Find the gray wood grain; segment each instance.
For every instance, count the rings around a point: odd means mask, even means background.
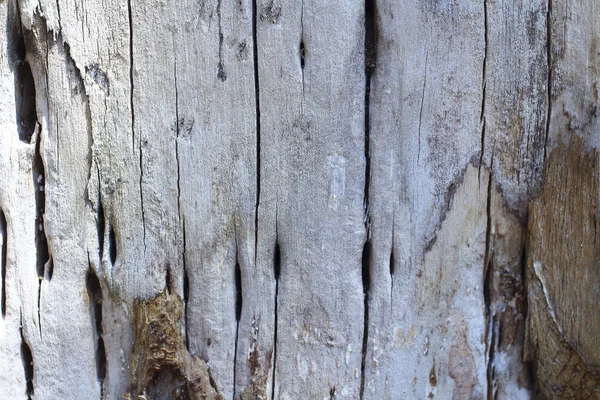
[[[257,34],[259,74],[261,131],[261,201],[259,207],[259,243],[266,247],[264,253],[259,250],[257,262],[268,268],[272,261],[271,253],[278,242],[281,254],[281,274],[278,282],[274,397],[283,399],[306,398],[357,398],[359,394],[363,319],[363,300],[361,278],[361,252],[365,237],[363,195],[365,172],[364,143],[364,69],[362,8],[359,2],[284,1],[280,3],[263,1],[258,4]]]
[[[264,399],[531,398],[532,383],[521,352],[544,365],[524,343],[525,303],[529,294],[524,277],[528,208],[539,192],[548,154],[577,134],[588,149],[598,146],[598,5],[593,1],[420,1],[226,0],[142,1],[0,0],[0,286],[0,397],[44,399],[133,399],[142,393],[169,399],[175,386],[190,398]],[[531,296],[534,313],[529,326],[543,326],[544,302]],[[553,229],[556,243],[569,244]]]
[[[484,395],[487,389],[484,335],[483,272],[486,232],[487,173],[480,174],[476,167],[481,149],[481,132],[482,72],[485,48],[484,29],[484,9],[481,3],[426,2],[377,2],[377,14],[380,32],[377,49],[377,62],[371,86],[370,128],[372,177],[369,194],[369,209],[373,245],[372,288],[369,300],[369,334],[365,368],[365,398],[423,398],[440,395],[458,398]],[[460,209],[468,197],[470,213]],[[455,357],[465,358],[464,365],[456,365]]]

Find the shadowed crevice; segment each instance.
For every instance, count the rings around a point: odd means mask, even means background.
[[[112,265],[115,265],[117,258],[118,252],[116,237],[114,227],[111,225],[109,225],[108,240],[109,238],[109,255],[110,261]]]
[[[278,297],[279,281],[281,270],[281,256],[280,245],[277,239],[275,246],[273,257],[274,272],[275,282],[275,296],[274,319],[274,330],[273,353],[272,385],[271,390],[271,399],[275,399],[276,368],[277,357],[278,323]]]
[[[25,61],[17,63],[15,74],[15,102],[17,121],[17,128],[19,139],[23,142],[30,143],[34,134],[37,122],[36,99],[36,95],[33,75],[29,63]]]
[[[23,331],[22,313],[20,318],[21,322],[20,331],[21,343],[20,350],[26,385],[25,394],[27,395],[27,399],[31,400],[34,393],[33,378],[34,380],[34,369],[33,358],[30,346],[26,341]]]
[[[260,86],[258,61],[257,26],[257,15],[258,11],[257,6],[257,0],[252,0],[253,14],[253,24],[252,28],[253,40],[253,55],[255,99],[256,121],[256,182],[257,186],[256,191],[255,218],[255,264],[258,250],[258,214],[260,202],[261,186],[261,123],[260,100]]]
[[[487,353],[487,367],[486,371],[487,381],[487,396],[488,400],[494,400],[495,387],[494,383],[495,379],[494,362],[494,358],[498,340],[497,331],[500,327],[492,301],[494,286],[494,266],[492,261],[491,238],[492,221],[491,216],[491,201],[493,180],[491,169],[488,178],[487,198],[486,209],[486,237],[484,259],[483,293],[484,297],[486,323],[485,336],[485,342]]]
[[[99,259],[101,262],[103,257],[104,251],[104,239],[106,232],[106,224],[104,210],[100,193],[98,195],[98,205],[96,225],[98,241],[98,247],[99,245],[98,252]]]
[[[15,111],[18,136],[21,141],[27,143],[31,143],[34,135],[37,123],[36,95],[34,78],[28,61],[27,46],[24,29],[21,23],[21,19],[19,7],[19,1],[9,2],[8,13],[9,25],[7,31],[7,51],[14,76],[15,95]]]
[[[44,278],[45,266],[50,257],[47,240],[45,233],[44,223],[45,205],[45,167],[40,152],[40,138],[38,137],[36,146],[36,150],[33,158],[32,171],[33,184],[35,192],[36,213],[35,226],[35,231],[36,253],[37,257],[36,264],[36,270],[39,278]]]
[[[370,228],[369,194],[371,175],[370,132],[371,128],[370,123],[370,104],[371,84],[372,76],[375,70],[377,61],[377,39],[378,35],[377,18],[377,10],[375,0],[365,0],[364,19],[365,28],[364,51],[365,94],[364,103],[364,144],[365,166],[364,205],[366,236],[366,241],[363,248],[362,259],[362,278],[364,307],[363,328],[363,340],[361,354],[360,399],[364,397],[365,380],[366,355],[368,348],[369,326],[369,297],[372,273],[372,248]]]
[[[552,112],[552,101],[553,69],[552,46],[552,0],[548,0],[547,6],[546,23],[547,33],[546,31],[547,71],[547,100],[548,100],[544,147],[544,161],[546,160],[547,154],[547,148],[549,137]]]
[[[1,314],[3,318],[6,316],[7,301],[6,290],[6,283],[7,261],[7,236],[8,232],[6,219],[3,210],[0,209],[0,253],[1,286],[1,290],[0,303]]]
[[[362,260],[362,278],[364,302],[364,315],[363,338],[361,353],[361,370],[360,393],[360,398],[363,399],[365,384],[366,355],[368,348],[369,326],[369,298],[371,281],[372,265],[372,245],[370,241],[367,241],[363,247]]]
[[[97,380],[100,388],[101,398],[103,398],[104,387],[104,383],[106,376],[106,354],[103,337],[103,329],[102,320],[103,322],[102,305],[103,297],[100,283],[90,264],[86,279],[86,286],[89,300],[90,316],[95,344],[95,355]]]
[[[242,311],[243,304],[242,281],[241,270],[239,262],[236,254],[236,261],[234,273],[235,287],[235,313],[236,327],[235,336],[234,351],[233,374],[233,392],[235,398],[236,390],[236,384],[237,362],[238,349],[239,329]]]
[[[304,69],[305,67],[306,49],[305,50],[304,38],[302,38],[302,39],[299,46],[300,62],[301,69]]]
[[[42,284],[44,279],[51,280],[53,275],[53,263],[50,257],[44,222],[46,200],[45,197],[45,169],[40,150],[41,136],[41,130],[39,130],[36,145],[35,151],[32,162],[32,176],[36,208],[35,228],[36,268],[38,279],[38,302],[37,306],[38,310],[38,325],[41,337],[42,330],[41,313],[41,304]]]
[[[480,154],[479,161],[479,177],[480,179],[481,169],[484,163],[486,127],[485,108],[486,96],[486,89],[487,83],[486,79],[488,51],[488,13],[487,0],[484,0],[483,4],[484,12],[484,56],[482,66],[482,98],[480,112],[481,134]]]

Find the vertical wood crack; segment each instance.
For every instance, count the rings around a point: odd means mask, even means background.
[[[478,179],[480,180],[481,174],[481,169],[484,163],[485,144],[486,128],[485,110],[486,94],[486,89],[487,83],[486,79],[488,51],[488,19],[487,0],[483,0],[484,20],[484,56],[482,66],[482,96],[480,116],[481,130],[481,139],[479,163]]]
[[[548,103],[547,108],[547,115],[545,132],[544,151],[544,161],[546,160],[547,154],[547,148],[549,137],[552,112],[552,85],[553,75],[552,71],[553,67],[552,61],[552,0],[548,0],[547,6],[546,23],[547,32],[546,33],[547,67],[547,99]]]
[[[300,19],[301,31],[300,40],[301,38],[300,47],[300,55],[299,53],[300,59],[301,68],[302,84],[302,99],[304,99],[305,85],[305,80],[304,71],[306,52],[305,46],[304,29],[304,0],[301,0],[301,12]]]
[[[421,98],[419,115],[418,136],[418,144],[417,165],[420,159],[421,147],[421,134],[422,120],[424,100],[425,91],[426,91],[427,76],[428,56],[427,52],[426,56],[424,68],[424,75]]]
[[[233,400],[235,400],[236,394],[237,361],[238,349],[239,329],[243,304],[242,303],[243,299],[242,288],[242,280],[241,269],[239,261],[239,254],[237,230],[237,222],[234,221],[235,231],[235,266],[234,271],[235,297],[234,299],[236,328],[235,335],[233,369]]]
[[[216,9],[218,21],[218,27],[219,45],[218,54],[219,60],[217,68],[217,76],[223,83],[227,79],[227,75],[224,67],[223,56],[223,46],[224,36],[222,30],[222,21],[221,8],[222,0],[218,0],[217,5],[217,9]]]
[[[130,67],[129,73],[130,85],[130,97],[131,119],[131,128],[133,148],[135,150],[135,119],[134,96],[134,46],[133,41],[134,37],[133,26],[132,0],[127,0],[128,11],[129,33],[129,45]],[[140,171],[139,184],[140,199],[143,234],[144,254],[146,249],[146,236],[145,213],[144,205],[143,186],[143,138],[140,134],[139,143],[139,167]]]
[[[394,285],[395,263],[395,256],[394,252],[395,242],[394,234],[395,222],[395,212],[392,218],[392,229],[391,234],[392,236],[391,247],[389,265],[389,269],[391,281],[390,292],[390,313],[393,312],[393,295]]]
[[[97,218],[96,225],[98,241],[98,249],[99,265],[102,265],[102,261],[104,253],[104,240],[106,233],[106,222],[103,205],[102,201],[101,190],[98,190],[98,195]],[[101,178],[100,169],[97,169],[98,182],[101,182]]]
[[[362,256],[362,272],[364,307],[363,341],[361,351],[361,366],[360,389],[360,399],[363,399],[365,387],[365,379],[366,357],[368,349],[369,323],[369,297],[372,261],[372,245],[369,239],[364,245]]]
[[[494,358],[496,342],[496,331],[498,328],[498,322],[492,304],[492,296],[494,288],[493,283],[494,274],[491,253],[491,232],[492,228],[491,201],[493,180],[492,175],[492,169],[490,168],[488,179],[486,210],[486,235],[484,259],[484,272],[483,276],[484,280],[483,289],[486,317],[485,340],[487,359],[487,399],[492,400],[495,398],[493,394],[494,390]]]
[[[175,49],[175,40],[173,37],[174,61],[174,79],[175,101],[175,114],[176,119],[175,126],[176,131],[175,144],[175,152],[177,167],[177,199],[178,219],[181,227],[181,190],[180,179],[181,173],[180,168],[179,145],[180,130],[182,125],[183,125],[184,121],[180,121],[179,108],[178,86],[177,71],[177,57]]]
[[[90,316],[94,340],[95,350],[96,372],[98,384],[100,388],[100,398],[104,398],[104,383],[106,376],[106,367],[107,363],[105,347],[103,338],[102,305],[103,298],[101,286],[90,262],[88,253],[88,265],[89,267],[86,279],[86,287],[89,300]]]
[[[275,246],[273,260],[275,283],[274,325],[273,355],[271,391],[271,400],[275,399],[276,370],[277,354],[278,325],[278,300],[279,280],[281,272],[281,253],[278,235],[277,218],[277,210],[276,212],[276,219]]]
[[[182,221],[183,239],[183,255],[182,259],[183,267],[183,286],[184,316],[184,328],[185,338],[184,338],[187,351],[189,352],[189,336],[188,331],[189,327],[188,316],[189,289],[189,279],[186,260],[187,252],[186,254],[187,246],[185,218],[184,216]]]
[[[6,290],[6,283],[7,261],[7,233],[8,235],[7,223],[4,212],[0,208],[0,236],[1,234],[0,252],[1,286],[0,307],[2,318],[6,316],[7,301]]]
[[[34,377],[34,370],[33,359],[31,349],[25,338],[23,327],[23,322],[22,311],[21,309],[20,320],[20,326],[19,330],[21,339],[21,347],[20,349],[26,384],[26,388],[25,392],[28,400],[31,400],[34,393],[33,379]]]
[[[261,187],[261,124],[260,101],[260,84],[259,75],[258,56],[257,33],[257,15],[258,11],[257,6],[257,0],[253,0],[252,5],[253,9],[252,22],[253,46],[254,83],[255,88],[256,136],[256,180],[257,184],[256,191],[255,216],[255,246],[254,259],[256,264],[258,249],[258,224]]]
[[[41,314],[40,308],[41,304],[41,292],[43,280],[46,278],[51,279],[50,269],[45,268],[50,265],[50,257],[44,225],[45,203],[45,170],[43,161],[40,153],[41,129],[39,129],[36,141],[35,151],[32,163],[32,176],[36,208],[35,231],[36,263],[36,269],[38,277],[38,324],[40,335],[42,335]]]
[[[371,167],[370,162],[370,101],[371,81],[372,75],[376,66],[377,52],[376,0],[365,0],[364,17],[364,26],[365,30],[364,45],[364,62],[365,84],[364,113],[364,124],[365,134],[364,145],[365,167],[364,206],[364,220],[366,232],[366,240],[363,248],[362,261],[362,276],[364,303],[363,330],[363,340],[361,354],[360,399],[363,399],[365,387],[366,354],[368,349],[369,325],[369,295],[371,282],[372,268],[372,248],[370,226],[369,203],[369,195]]]

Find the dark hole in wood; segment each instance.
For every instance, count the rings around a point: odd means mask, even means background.
[[[17,121],[17,127],[19,138],[22,142],[30,143],[35,129],[37,120],[36,103],[35,99],[36,97],[34,81],[30,66],[28,62],[19,62],[16,67],[15,80],[15,101]]]
[[[372,249],[372,245],[369,240],[364,244],[362,256],[362,276],[364,299],[363,340],[361,352],[361,373],[360,394],[360,398],[363,398],[365,383],[364,379],[365,375],[366,360],[366,356],[368,344],[369,330],[369,295],[371,280]]]
[[[13,33],[13,35],[17,35],[17,37],[15,41],[14,51],[15,59],[16,57],[16,62],[24,62],[26,58],[26,50],[25,41],[23,36],[21,33],[20,29],[17,27]]]
[[[306,52],[305,47],[304,40],[301,40],[300,45],[299,51],[300,53],[300,61],[301,67],[303,70],[305,66],[305,62]]]
[[[102,292],[101,288],[100,283],[96,275],[93,271],[88,271],[86,281],[86,285],[91,309],[90,309],[92,320],[93,326],[97,335],[100,336],[102,335]]]
[[[39,278],[44,278],[45,267],[50,258],[47,240],[45,233],[44,223],[45,205],[45,167],[40,152],[40,140],[38,139],[32,165],[32,175],[36,207],[35,231],[36,253],[36,270]]]
[[[104,342],[102,336],[98,340],[96,355],[96,363],[97,379],[100,387],[101,393],[101,400],[103,397],[104,387],[104,383],[106,376],[106,355]]]
[[[184,400],[192,399],[193,394],[191,394],[186,380],[179,369],[175,367],[163,367],[155,373],[148,385],[147,390],[147,397],[150,399],[161,399]]]
[[[106,375],[106,355],[104,342],[102,337],[103,333],[102,320],[103,322],[102,303],[103,297],[100,283],[94,271],[90,269],[88,272],[86,279],[86,285],[90,306],[90,317],[93,329],[94,329],[94,337],[96,341],[96,352],[95,356],[97,379],[101,389],[101,393],[103,390],[103,385]]]
[[[170,266],[167,266],[165,281],[166,283],[166,289],[167,293],[171,294],[172,292],[172,281],[171,270]]]
[[[6,313],[6,304],[7,300],[6,295],[6,280],[7,258],[7,224],[4,212],[0,208],[0,224],[1,246],[0,264],[1,270],[1,282],[2,286],[1,290],[0,305],[2,317],[5,317]]]
[[[280,246],[278,241],[276,241],[274,252],[274,273],[276,281],[275,291],[274,324],[274,336],[273,359],[273,371],[271,393],[271,398],[274,399],[275,397],[275,381],[276,377],[275,370],[276,372],[277,351],[278,329],[278,293],[279,281],[281,269],[281,257]]]
[[[18,5],[18,2],[9,2],[7,12],[7,51],[11,68],[14,74],[15,98],[15,115],[18,135],[20,140],[26,143],[30,143],[35,130],[36,122],[35,89],[33,77],[29,63],[27,61],[27,47],[23,29],[21,25],[21,18]]]
[[[277,242],[275,246],[274,253],[274,257],[273,255],[274,261],[273,260],[274,265],[274,275],[276,280],[279,280],[281,269],[281,256],[279,243]]]
[[[377,54],[377,31],[376,16],[377,12],[375,0],[365,0],[365,70],[368,78],[369,78],[376,66]]]
[[[493,286],[493,281],[492,283],[493,278],[492,265],[491,260],[486,260],[489,262],[484,267],[485,272],[484,281],[483,291],[484,297],[484,303],[486,307],[486,313],[488,318],[490,317],[491,309],[491,301]]]
[[[189,280],[188,276],[187,271],[184,271],[183,282],[183,297],[184,303],[187,309],[187,305],[189,297]]]
[[[235,269],[235,275],[236,297],[236,321],[240,320],[242,309],[242,290],[241,271],[240,267],[239,262],[236,262]]]
[[[115,264],[117,257],[117,248],[116,237],[114,229],[112,225],[110,225],[109,228],[109,253],[111,264]]]
[[[31,399],[31,397],[34,393],[33,381],[34,373],[33,359],[31,350],[29,346],[25,341],[23,334],[23,329],[21,326],[21,355],[24,372],[26,383],[26,394],[28,399]]]
[[[100,194],[99,193],[98,200],[98,206],[97,219],[96,224],[99,250],[99,259],[101,260],[103,256],[104,246],[104,237],[106,230],[105,216]]]
[[[395,269],[395,262],[393,249],[390,254],[389,268],[391,276],[392,275],[394,275]]]
[[[190,351],[189,345],[190,343],[188,329],[189,329],[188,314],[189,289],[189,279],[187,270],[185,268],[185,264],[184,262],[183,281],[183,294],[184,310],[185,332],[185,340],[186,350]],[[185,248],[185,243],[184,246]]]
[[[368,293],[370,288],[371,272],[372,250],[372,245],[370,241],[367,241],[364,245],[363,249],[362,258],[362,275],[363,289],[364,293]]]

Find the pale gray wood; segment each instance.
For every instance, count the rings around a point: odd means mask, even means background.
[[[600,144],[600,119],[598,115],[598,104],[600,100],[599,85],[600,26],[597,22],[600,5],[597,1],[589,0],[574,2],[563,0],[552,0],[550,17],[551,35],[548,42],[551,71],[549,76],[550,112],[550,120],[548,138],[548,152],[559,143],[568,144],[571,132],[583,137],[587,144],[597,148]]]
[[[365,398],[424,398],[431,396],[462,398],[485,396],[487,390],[483,285],[483,266],[486,243],[486,212],[488,175],[478,171],[482,129],[480,119],[483,90],[482,74],[485,52],[484,6],[481,2],[383,2],[377,2],[377,16],[379,31],[376,65],[371,85],[370,108],[371,178],[369,196],[369,211],[372,235],[373,255],[364,392]],[[465,364],[456,364],[461,357]]]
[[[71,396],[75,393],[103,392],[109,398],[120,398],[128,388],[130,357],[133,342],[129,307],[133,298],[148,295],[164,287],[164,283],[149,274],[144,258],[143,225],[140,203],[139,151],[132,134],[129,28],[127,4],[114,3],[105,8],[98,3],[48,2],[35,9],[27,7],[27,3],[21,3],[21,16],[25,27],[37,32],[38,48],[48,47],[47,63],[49,76],[68,70],[70,85],[76,87],[70,93],[81,97],[82,106],[74,107],[68,103],[69,94],[61,80],[50,86],[45,96],[49,109],[38,109],[38,118],[55,148],[48,146],[43,153],[47,177],[57,175],[57,186],[65,186],[61,191],[72,193],[79,202],[84,202],[87,218],[78,217],[79,224],[87,227],[87,234],[78,239],[85,243],[86,257],[78,267],[84,272],[76,274],[72,259],[55,260],[54,269],[68,273],[84,295],[70,302],[87,312],[79,315],[80,323],[89,327],[86,335],[73,331],[94,346],[80,356],[89,358],[94,355],[93,368],[87,380],[71,378],[65,368],[55,368],[56,363],[46,361],[38,355],[43,349],[33,349],[35,364],[48,370],[34,375],[34,386],[51,390],[47,398]],[[97,351],[100,333],[95,326],[97,316],[87,292],[85,271],[92,270],[98,278],[102,288],[103,340],[106,351],[106,360]],[[48,197],[45,221],[61,220],[65,210],[62,201],[50,202]],[[64,239],[58,230],[56,235],[48,231],[50,249],[62,248]],[[49,319],[48,329],[65,330],[60,318]],[[61,151],[57,144],[69,145],[76,142],[79,147],[70,152]],[[86,176],[88,182],[74,182],[69,178],[75,172]],[[54,340],[39,344],[49,354],[57,353],[51,344]],[[98,371],[106,361],[106,376],[103,381]],[[77,127],[81,133],[68,128],[70,123]],[[31,16],[31,25],[26,24]],[[60,287],[55,290],[60,296]]]
[[[0,180],[2,188],[0,192],[0,208],[4,214],[6,225],[2,227],[2,250],[6,255],[6,259],[2,261],[5,273],[1,288],[5,294],[0,321],[0,357],[2,367],[0,377],[0,390],[6,397],[23,398],[25,392],[26,382],[21,355],[22,333],[36,337],[38,333],[37,320],[37,300],[38,278],[36,273],[35,222],[36,208],[31,168],[35,145],[19,141],[19,125],[16,117],[15,78],[17,71],[17,55],[13,44],[9,40],[15,39],[18,33],[13,27],[18,20],[15,3],[11,1],[0,2],[0,34],[3,39],[0,54],[0,117]],[[22,325],[23,318],[26,322]]]
[[[178,176],[180,192],[180,222],[185,230],[185,270],[189,279],[189,296],[186,321],[187,325],[188,348],[191,354],[206,360],[219,392],[226,398],[231,398],[235,390],[243,390],[245,385],[236,389],[235,377],[237,340],[240,335],[248,336],[249,326],[239,328],[236,319],[236,263],[241,271],[242,313],[246,313],[246,305],[252,297],[260,301],[272,301],[272,297],[262,298],[248,283],[248,276],[254,272],[257,149],[252,23],[252,6],[250,1],[229,2],[220,1],[173,3],[170,7],[177,16],[173,23],[177,27],[172,40],[174,53],[168,55],[176,65],[171,73],[177,93],[171,97],[178,119],[176,156],[180,167],[169,179]],[[248,362],[248,352],[238,351],[237,365]],[[273,309],[269,308],[265,320],[272,319]],[[176,120],[174,113],[170,118],[171,128]],[[154,30],[154,24],[149,24],[147,29]]]
[[[365,174],[364,143],[364,32],[361,2],[326,1],[259,1],[257,24],[261,130],[261,193],[259,209],[259,245],[265,249],[258,252],[257,266],[272,269],[274,245],[279,244],[281,253],[281,274],[278,282],[274,397],[284,399],[309,398],[355,398],[359,396],[363,323],[363,299],[361,279],[361,253],[365,237],[363,194]]]

